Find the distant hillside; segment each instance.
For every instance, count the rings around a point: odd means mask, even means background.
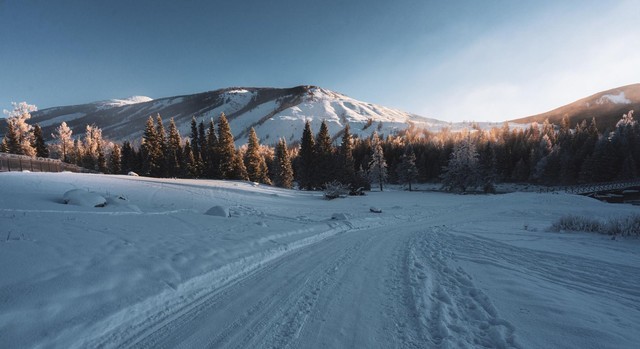
[[[191,118],[195,116],[199,120],[217,119],[223,111],[229,120],[238,144],[245,143],[249,128],[254,127],[262,143],[273,144],[282,136],[289,142],[299,141],[306,119],[311,121],[314,132],[318,131],[321,121],[326,119],[331,134],[336,135],[348,122],[353,133],[360,136],[368,136],[375,130],[381,133],[390,134],[413,125],[436,131],[445,127],[451,127],[449,123],[412,114],[357,100],[329,90],[313,86],[299,86],[291,88],[228,88],[190,95],[170,97],[153,100],[147,97],[136,97],[98,102],[81,105],[50,108],[34,112],[30,121],[42,125],[45,136],[49,136],[62,121],[66,121],[76,135],[83,134],[86,124],[94,124],[101,128],[105,138],[117,141],[130,140],[135,141],[141,138],[147,117],[160,114],[167,125],[170,118],[174,119],[183,136],[189,135]]]
[[[590,121],[595,116],[598,128],[602,131],[606,130],[607,128],[612,129],[622,116],[632,110],[640,111],[640,84],[633,84],[598,93],[545,113],[518,119],[510,121],[516,123],[527,123],[536,122],[540,123],[547,119],[552,123],[559,124],[563,117],[567,117],[572,127],[583,120]]]

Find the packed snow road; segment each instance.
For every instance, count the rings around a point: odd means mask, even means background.
[[[131,348],[588,348],[635,348],[640,341],[640,241],[636,239],[611,240],[603,235],[552,233],[545,230],[555,218],[571,213],[603,218],[637,212],[637,207],[607,204],[574,195],[519,193],[490,196],[469,196],[394,191],[332,201],[322,200],[317,193],[291,191],[237,182],[160,180],[96,175],[11,173],[0,175],[0,203],[0,264],[0,347]],[[62,204],[63,194],[72,188],[91,191],[106,197],[106,207],[96,208]],[[217,205],[228,209],[229,217],[211,216],[205,213]],[[369,212],[371,205],[382,209],[382,213]]]

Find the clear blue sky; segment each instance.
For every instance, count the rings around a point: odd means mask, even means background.
[[[288,87],[303,84],[319,85],[358,99],[444,120],[503,120],[544,111],[602,90],[640,81],[640,1],[630,1],[434,1],[424,0],[374,1],[287,1],[56,1],[0,0],[0,108],[10,108],[10,101],[26,101],[41,108],[137,95],[145,95],[154,98],[193,93],[233,86],[263,86]]]

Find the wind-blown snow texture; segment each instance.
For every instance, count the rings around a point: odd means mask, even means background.
[[[464,196],[425,192],[373,192],[366,196],[326,201],[319,193],[285,190],[242,182],[152,179],[141,177],[72,174],[1,173],[0,184],[0,348],[41,347],[82,348],[162,347],[330,348],[430,348],[508,347],[525,348],[635,348],[640,341],[640,240],[613,240],[597,234],[545,232],[552,221],[568,213],[604,217],[638,212],[636,207],[603,203],[584,197],[560,194],[519,193],[490,196]],[[73,189],[96,193],[107,199],[106,207],[64,205],[63,194]],[[229,218],[204,214],[215,205],[228,210]],[[383,213],[370,213],[370,206],[379,207]]]

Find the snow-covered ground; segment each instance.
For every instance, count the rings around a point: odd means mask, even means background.
[[[569,213],[600,218],[637,212],[637,207],[602,203],[585,197],[562,194],[515,193],[500,195],[454,195],[432,192],[375,191],[365,196],[325,201],[319,193],[284,190],[250,183],[195,180],[166,180],[124,176],[30,173],[0,173],[0,348],[50,347],[71,348],[173,347],[314,348],[502,348],[636,348],[640,342],[640,239],[611,239],[606,236],[582,233],[552,233],[545,230],[556,218]],[[100,196],[108,203],[103,207],[92,207]],[[369,212],[370,207],[382,208],[382,213]],[[83,198],[83,191],[94,193]]]

